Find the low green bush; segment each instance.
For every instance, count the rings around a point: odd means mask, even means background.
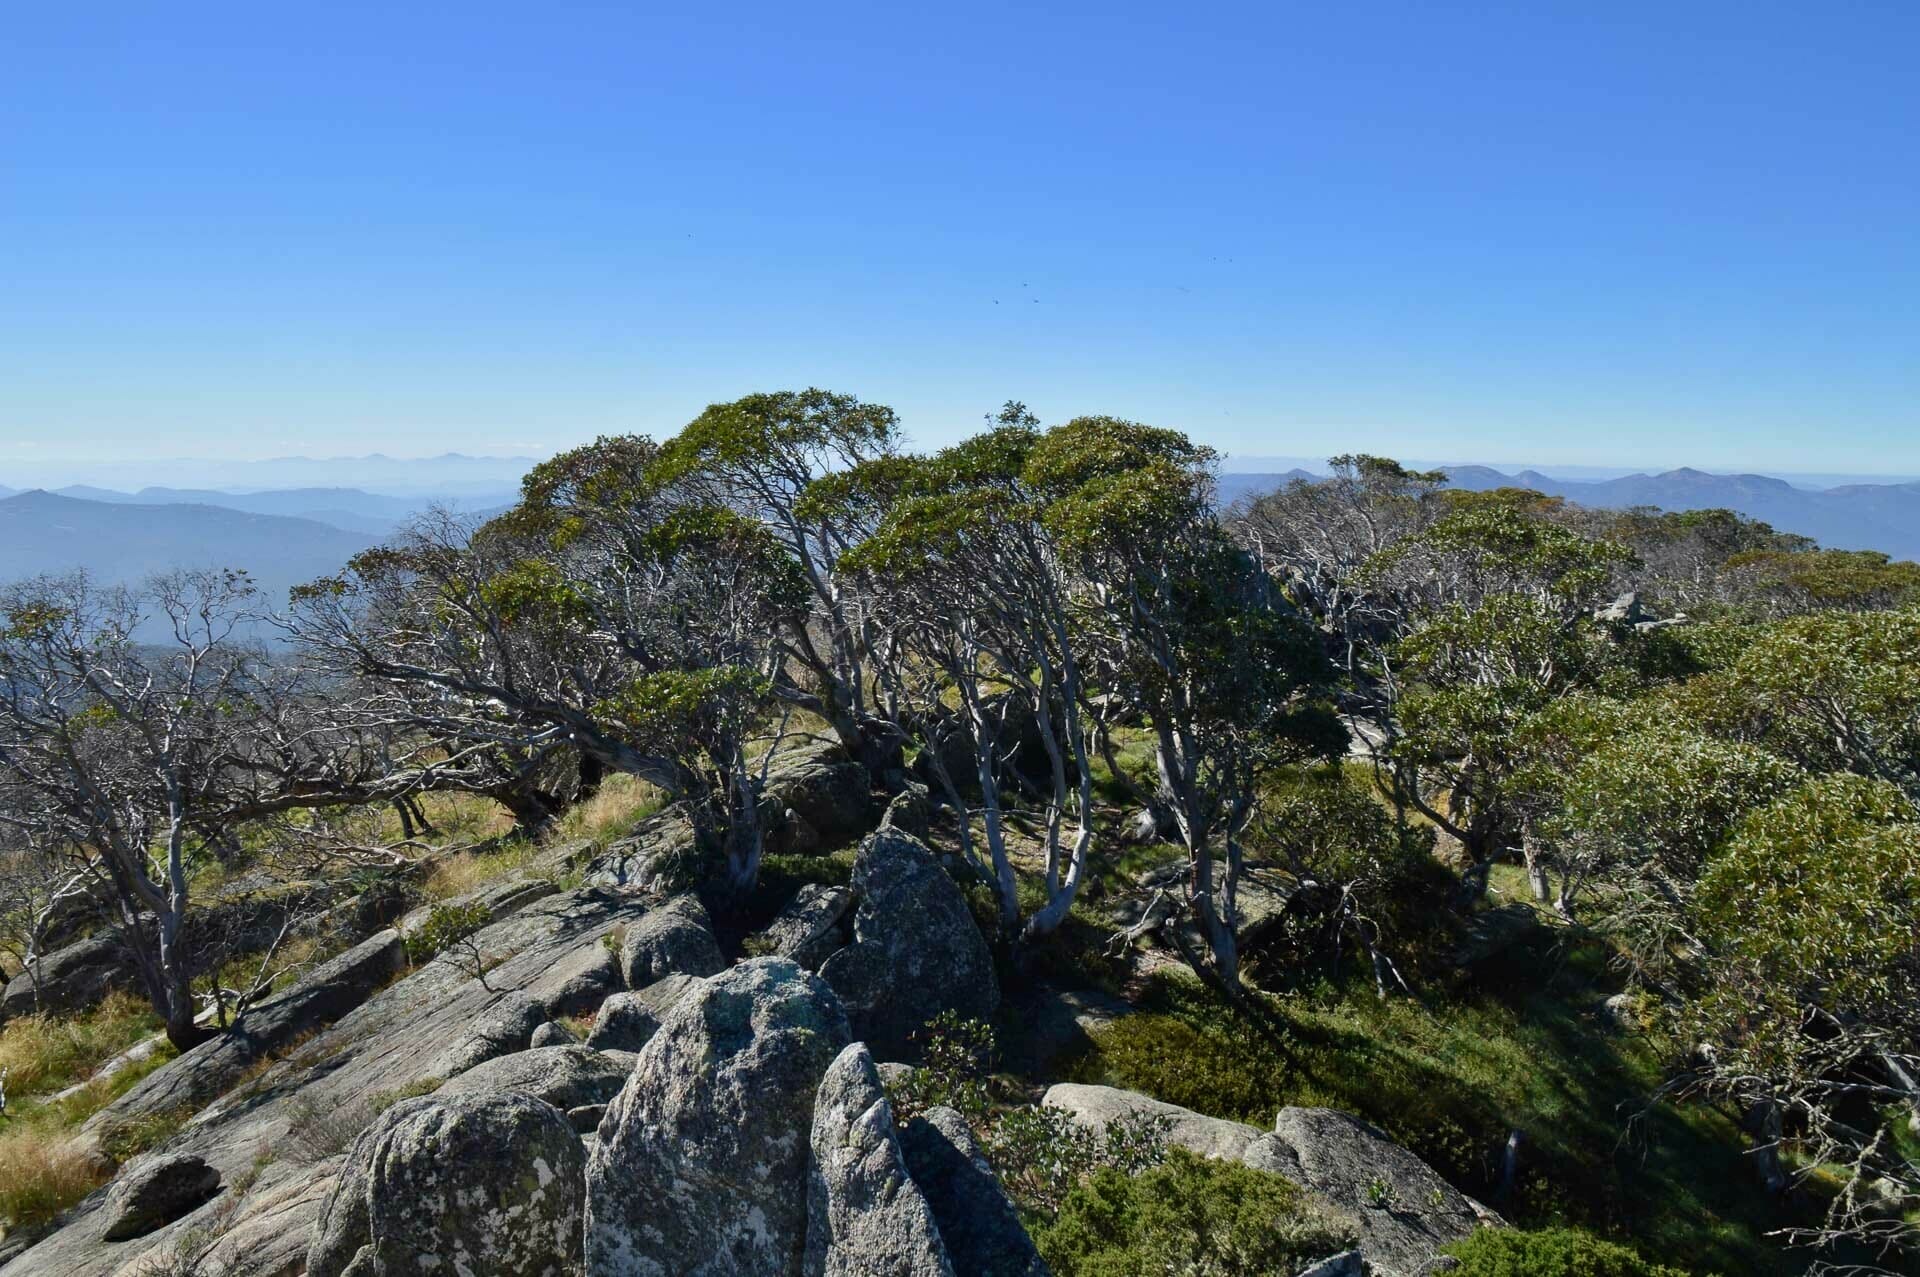
[[[491,919],[490,911],[482,904],[455,905],[442,903],[431,908],[426,919],[403,937],[409,961],[416,967],[455,944],[464,940],[488,924]]]
[[[1044,1105],[1015,1107],[1000,1114],[985,1135],[986,1153],[1004,1187],[1022,1210],[1055,1215],[1066,1198],[1092,1175],[1107,1169],[1130,1175],[1158,1165],[1167,1155],[1170,1118],[1141,1114],[1109,1120],[1100,1131],[1083,1124],[1066,1110]]]
[[[1688,1277],[1685,1270],[1648,1262],[1631,1249],[1601,1239],[1581,1230],[1564,1228],[1527,1231],[1506,1229],[1478,1231],[1471,1237],[1446,1249],[1460,1261],[1453,1277]]]
[[[1101,1169],[1067,1194],[1054,1217],[1033,1229],[1034,1240],[1057,1277],[1162,1277],[1166,1274],[1192,1274],[1207,1277],[1262,1277],[1296,1272],[1314,1261],[1347,1248],[1353,1239],[1344,1226],[1313,1208],[1299,1188],[1281,1176],[1173,1148],[1162,1163],[1133,1176],[1115,1168]]]
[[[902,1076],[890,1087],[889,1098],[898,1121],[903,1122],[933,1107],[952,1107],[977,1128],[987,1120],[992,1101],[988,1080],[997,1047],[993,1027],[980,1020],[963,1019],[953,1011],[942,1012],[914,1035],[922,1053],[922,1064]]]
[[[1224,1018],[1197,1024],[1179,1015],[1154,1013],[1124,1016],[1097,1032],[1097,1066],[1104,1074],[1091,1080],[1113,1079],[1116,1084],[1139,1090],[1170,1103],[1264,1127],[1271,1122],[1283,1095],[1285,1076],[1272,1048],[1245,1026]]]

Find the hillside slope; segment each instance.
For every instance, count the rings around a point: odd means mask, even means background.
[[[0,500],[0,581],[85,568],[99,582],[134,583],[151,574],[177,568],[236,567],[250,572],[271,604],[280,604],[288,587],[338,569],[349,557],[374,543],[375,538],[306,519],[254,514],[204,504],[155,505],[85,501],[37,490]]]

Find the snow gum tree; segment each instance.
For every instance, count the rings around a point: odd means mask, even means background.
[[[1166,811],[1190,862],[1185,901],[1206,941],[1210,971],[1230,989],[1239,988],[1236,896],[1242,865],[1240,835],[1256,799],[1260,777],[1280,763],[1339,754],[1346,733],[1323,700],[1332,674],[1312,627],[1290,609],[1252,559],[1228,537],[1210,511],[1212,454],[1176,433],[1103,417],[1081,418],[1047,433],[1028,460],[1025,478],[1049,500],[1044,521],[1079,578],[1076,601],[1094,678],[1113,703],[1140,714],[1153,736],[1156,775],[1151,790],[1138,785],[1105,749],[1109,765],[1150,804]]]
[[[1891,1255],[1919,1246],[1920,1167],[1911,1153],[1920,1123],[1920,809],[1891,784],[1846,773],[1816,778],[1747,815],[1702,876],[1694,905],[1699,991],[1680,1013],[1691,1035],[1706,1046],[1676,1086],[1737,1101],[1758,1141],[1759,1163],[1771,1189],[1784,1188],[1793,1173],[1779,1152],[1783,1137],[1798,1143],[1802,1168],[1838,1167],[1840,1184],[1821,1228],[1796,1231],[1798,1240],[1816,1242],[1845,1237]]]
[[[393,689],[386,711],[457,752],[506,747],[525,755],[566,747],[689,801],[697,826],[725,846],[736,885],[752,882],[762,849],[757,799],[766,769],[749,761],[754,735],[767,722],[787,648],[782,638],[807,607],[807,587],[798,564],[766,524],[671,478],[650,440],[604,439],[535,467],[518,507],[469,535],[446,525],[421,528],[397,545],[362,554],[343,575],[302,589],[296,628],[311,653],[372,686]]]
[[[1378,650],[1376,673],[1383,696],[1388,746],[1382,753],[1384,777],[1398,801],[1416,809],[1457,840],[1468,863],[1463,888],[1477,896],[1491,862],[1517,841],[1520,831],[1506,784],[1521,761],[1514,746],[1516,726],[1560,696],[1597,683],[1617,654],[1591,622],[1592,601],[1632,553],[1616,543],[1588,538],[1545,517],[1554,507],[1535,493],[1455,494],[1456,509],[1416,535],[1399,541],[1368,564],[1365,575],[1408,600],[1402,638]]]
[[[826,718],[849,752],[880,775],[897,765],[900,742],[892,724],[870,704],[873,621],[841,570],[840,560],[866,533],[873,508],[860,503],[804,499],[814,482],[859,466],[881,463],[899,454],[898,418],[891,409],[843,394],[813,390],[756,394],[708,408],[663,446],[647,471],[655,482],[671,486],[701,504],[727,508],[763,524],[794,565],[807,590],[807,607],[789,614],[781,632],[791,658],[810,678],[809,688],[781,677],[779,695]]]
[[[194,863],[230,839],[241,824],[280,808],[315,801],[280,769],[303,729],[286,707],[295,694],[261,649],[242,640],[244,628],[257,615],[251,583],[238,572],[206,572],[158,578],[140,591],[95,588],[83,576],[27,581],[0,591],[0,765],[10,800],[0,805],[0,832],[45,868],[49,906],[79,891],[110,902],[144,990],[175,1046],[190,1048],[212,1032],[196,1025],[191,938]]]
[[[1011,934],[1019,922],[1015,875],[1007,851],[1002,796],[1009,734],[1031,724],[1046,754],[1044,847],[1046,901],[1024,926],[1029,938],[1053,930],[1064,920],[1088,871],[1092,838],[1092,780],[1083,707],[1086,691],[1072,600],[1075,584],[1067,574],[1044,516],[1045,500],[1025,477],[1026,464],[1041,436],[1012,405],[998,428],[930,457],[903,476],[898,497],[869,537],[843,561],[869,581],[878,615],[909,661],[939,672],[922,706],[922,723],[937,719],[939,698],[950,689],[964,715],[987,844],[987,872],[995,887],[1002,927]],[[970,850],[965,798],[937,744],[929,763],[961,819],[962,845]],[[1070,816],[1077,826],[1068,844],[1063,827]]]

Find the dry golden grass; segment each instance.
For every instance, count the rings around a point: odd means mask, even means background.
[[[542,850],[537,843],[521,839],[493,850],[461,852],[435,862],[422,888],[428,899],[438,901],[454,898],[524,872]]]
[[[513,818],[501,805],[489,799],[475,795],[456,793],[431,793],[421,795],[419,801],[435,831],[432,835],[422,835],[426,841],[441,844],[455,844],[481,841],[506,835],[513,830]],[[397,818],[389,807],[383,811],[383,832],[396,842],[400,836]]]
[[[54,1091],[81,1081],[100,1064],[158,1030],[160,1022],[144,1000],[125,992],[114,992],[94,1011],[68,1018],[37,1014],[16,1018],[0,1029],[0,1069],[6,1070],[8,1093],[16,1098]]]
[[[660,808],[662,795],[653,787],[631,775],[617,774],[607,778],[600,789],[593,797],[569,810],[558,822],[549,839],[555,841],[590,840],[602,846],[629,832],[637,822]]]
[[[603,846],[621,836],[659,807],[659,793],[651,786],[631,776],[617,775],[608,778],[597,795],[567,812],[547,835],[545,844],[584,839]],[[427,898],[438,901],[457,897],[527,872],[544,847],[531,839],[516,839],[485,849],[460,852],[436,861],[423,886]],[[465,841],[491,825],[476,824],[462,830],[463,837],[447,841]],[[467,811],[469,818],[479,814]]]
[[[10,1229],[34,1227],[48,1222],[99,1186],[105,1178],[88,1160],[62,1148],[63,1131],[16,1123],[0,1133],[0,1217]]]

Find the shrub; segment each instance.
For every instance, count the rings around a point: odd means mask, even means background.
[[[1132,1176],[1112,1167],[1101,1170],[1067,1194],[1054,1218],[1034,1231],[1035,1242],[1058,1277],[1161,1277],[1165,1274],[1203,1274],[1207,1277],[1260,1277],[1294,1272],[1351,1244],[1351,1234],[1308,1203],[1299,1188],[1282,1177],[1237,1163],[1203,1158],[1175,1147],[1161,1165]]]
[[[986,1150],[1000,1181],[1017,1203],[1029,1211],[1053,1213],[1065,1199],[1097,1165],[1097,1135],[1064,1110],[1048,1106],[1030,1106],[1006,1113],[991,1131]]]
[[[898,1121],[903,1122],[932,1107],[952,1107],[977,1128],[986,1121],[991,1104],[987,1081],[996,1048],[993,1027],[980,1020],[965,1020],[948,1010],[931,1020],[915,1037],[921,1046],[923,1063],[890,1088],[889,1099]]]
[[[456,905],[443,903],[434,905],[429,911],[427,918],[403,938],[410,962],[417,966],[445,950],[469,938],[491,920],[491,914],[483,904]]]
[[[1445,1249],[1461,1262],[1453,1271],[1456,1277],[1688,1277],[1684,1270],[1646,1262],[1634,1251],[1576,1229],[1549,1229],[1532,1232],[1504,1229],[1476,1231],[1470,1238]]]
[[[1100,1065],[1116,1083],[1180,1106],[1265,1126],[1279,1106],[1285,1072],[1272,1047],[1245,1025],[1223,1017],[1201,1027],[1170,1014],[1138,1014],[1121,1017],[1096,1033]]]
[[[1043,1105],[1014,1108],[1001,1115],[987,1136],[986,1152],[1005,1188],[1024,1209],[1051,1214],[1058,1211],[1066,1198],[1091,1174],[1108,1169],[1131,1175],[1159,1164],[1166,1155],[1170,1119],[1156,1115],[1135,1115],[1109,1121],[1103,1130],[1096,1132],[1062,1109]]]

